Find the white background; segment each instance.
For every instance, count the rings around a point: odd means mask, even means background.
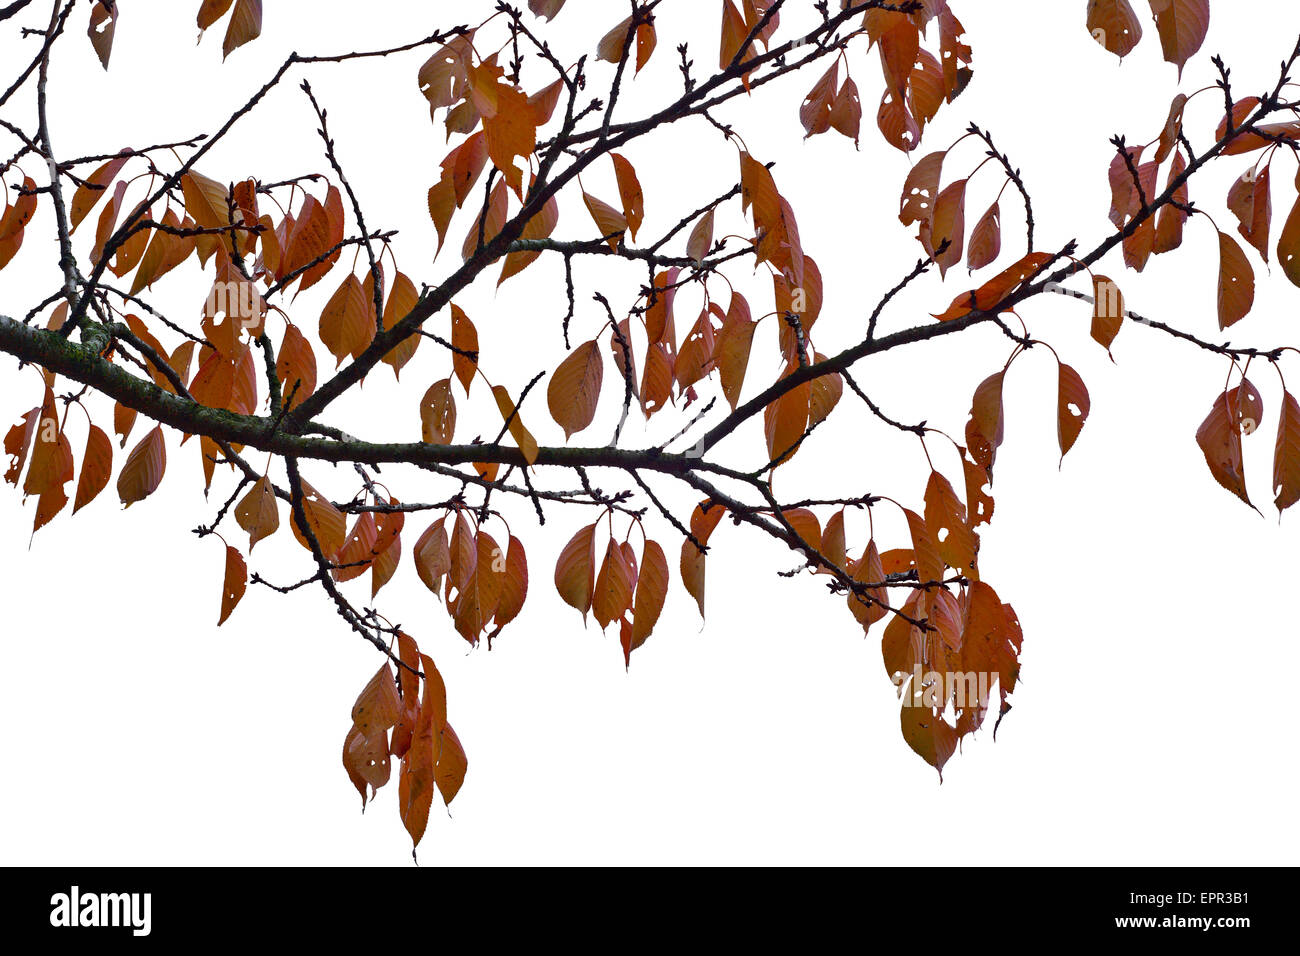
[[[378,605],[417,637],[441,668],[471,771],[450,815],[433,814],[420,863],[1286,863],[1296,858],[1293,676],[1300,662],[1292,603],[1297,554],[1295,515],[1278,524],[1269,486],[1279,384],[1270,369],[1251,369],[1269,408],[1247,451],[1248,482],[1263,519],[1213,483],[1193,436],[1228,374],[1226,361],[1149,328],[1126,326],[1111,362],[1089,338],[1086,304],[1046,296],[1023,308],[1023,318],[1085,376],[1094,405],[1085,433],[1059,472],[1055,444],[1055,364],[1042,348],[1019,359],[1007,379],[1008,436],[998,458],[996,519],[984,535],[980,566],[1024,624],[1023,679],[995,745],[986,726],[938,777],[900,739],[896,698],[880,663],[879,630],[866,637],[820,579],[778,577],[798,562],[750,529],[720,526],[709,561],[707,627],[677,582],[675,532],[653,525],[673,564],[673,591],[656,632],[625,674],[618,643],[560,603],[550,579],[557,547],[593,513],[553,509],[541,530],[526,500],[510,502],[509,520],[528,543],[532,582],[526,611],[491,650],[469,651],[405,562]],[[110,488],[75,520],[64,514],[27,544],[34,504],[9,487],[0,496],[0,710],[7,738],[0,801],[0,861],[48,864],[401,864],[411,861],[392,783],[363,816],[338,758],[352,700],[380,662],[312,590],[286,598],[255,588],[218,632],[221,545],[189,531],[210,520],[230,484],[203,501],[198,449],[168,433],[169,474],[157,495],[123,515]],[[1085,250],[1106,236],[1108,137],[1155,138],[1178,86],[1153,29],[1121,66],[1084,29],[1084,3],[953,2],[975,50],[976,80],[927,132],[921,153],[945,147],[974,119],[1020,164],[1035,199],[1041,249],[1078,237]],[[51,90],[54,144],[61,157],[114,150],[215,129],[294,49],[311,54],[388,46],[470,16],[470,4],[374,3],[267,4],[264,36],[220,65],[220,27],[194,48],[193,4],[127,2],[107,77],[85,41],[82,9],[57,47]],[[299,69],[198,168],[216,179],[275,179],[326,168],[299,78],[310,76],[373,228],[399,228],[398,261],[419,283],[451,272],[469,219],[459,216],[436,264],[424,197],[446,148],[414,81],[425,51],[385,60]],[[803,143],[797,101],[819,74],[810,73],[719,113],[774,170],[828,283],[815,341],[828,355],[860,339],[869,309],[921,253],[895,214],[908,159],[882,143],[871,121],[881,86],[877,57],[856,45],[851,62],[867,111],[860,153],[834,132]],[[849,395],[776,486],[786,495],[887,493],[917,508],[927,471],[916,442],[882,427]],[[986,328],[862,363],[855,376],[894,416],[961,434],[973,386],[1005,362],[1009,342]],[[541,263],[494,293],[491,278],[458,300],[481,329],[484,369],[513,390],[560,358],[561,272]],[[735,182],[735,153],[708,124],[691,120],[626,149],[646,188],[649,237]],[[1180,251],[1127,276],[1116,253],[1100,268],[1120,281],[1131,307],[1215,341],[1216,242],[1209,221],[1197,216]],[[1218,1],[1208,41],[1182,77],[1186,93],[1213,81],[1210,53],[1228,58],[1240,96],[1270,88],[1300,29],[1292,3]],[[450,363],[426,341],[397,386],[385,367],[329,419],[366,436],[414,439],[419,395]],[[716,57],[717,5],[668,1],[659,18],[659,51],[628,93],[621,116],[637,117],[679,90],[675,47],[684,37],[704,68]],[[18,259],[0,275],[0,311],[19,317],[55,287],[52,218],[42,210]],[[1233,342],[1266,346],[1294,343],[1298,291],[1251,253],[1261,293]],[[582,263],[575,342],[600,328],[594,287],[626,309],[642,273]],[[972,283],[961,269],[922,281],[883,316],[882,330],[917,325]],[[571,0],[549,33],[575,55],[623,16],[622,5]],[[1254,156],[1219,161],[1193,183],[1192,198],[1232,232],[1222,196]],[[284,584],[308,574],[304,553],[283,531],[254,552],[251,567]],[[37,375],[4,360],[0,396],[5,426],[40,399]],[[157,287],[161,307],[195,316],[207,287],[191,264]],[[393,469],[384,476],[403,500],[436,500],[451,490],[428,477]],[[462,412],[460,441],[497,428],[481,382]],[[1208,92],[1187,115],[1191,142],[1204,149],[1223,102]],[[1275,234],[1294,200],[1292,158],[1279,155],[1274,168]],[[339,499],[356,492],[351,472],[307,464],[308,479]],[[762,435],[754,422],[723,449],[738,464],[761,463]],[[1003,200],[1006,255],[1024,252],[1019,203],[1010,189]],[[36,51],[9,23],[0,51],[8,75]],[[758,337],[748,388],[778,373],[772,338]],[[988,166],[973,180],[968,223],[985,209],[1001,178]],[[544,444],[562,441],[538,391],[527,420]],[[340,273],[290,307],[307,330]],[[586,239],[594,229],[570,197],[557,236]],[[575,441],[604,443],[613,429],[616,399],[610,390],[597,423]],[[728,275],[765,312],[766,281],[740,266]],[[876,526],[887,547],[906,544],[904,525],[882,508]],[[630,429],[628,446],[664,438],[677,427],[666,420]],[[969,141],[950,159],[946,177],[970,173],[980,151]],[[613,202],[613,177],[602,161],[584,186]],[[934,441],[935,462],[956,478],[956,457]],[[733,202],[717,232],[744,230]],[[678,322],[689,321],[699,297],[681,297]],[[530,90],[545,81],[540,61],[524,73]],[[592,65],[592,96],[613,71]],[[693,498],[657,486],[684,513]],[[427,522],[408,522],[407,548]],[[107,431],[109,405],[90,406]],[[349,592],[365,603],[368,577]]]

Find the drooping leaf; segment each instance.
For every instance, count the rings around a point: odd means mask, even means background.
[[[90,424],[88,433],[86,449],[83,458],[74,504],[73,515],[91,502],[107,485],[111,477],[112,465],[112,443],[106,434],[97,426]]]
[[[1276,496],[1275,503],[1280,513],[1300,500],[1300,403],[1288,392],[1284,392],[1274,459],[1273,489]]]
[[[420,412],[422,428],[422,442],[447,445],[452,444],[457,417],[456,403],[451,388],[450,379],[443,379],[430,386],[420,403]]]
[[[1225,233],[1219,232],[1220,264],[1218,291],[1218,316],[1220,329],[1224,329],[1240,320],[1249,312],[1254,302],[1255,292],[1254,271],[1239,244]]]
[[[224,624],[245,593],[247,584],[247,565],[239,551],[228,545],[225,550],[225,566],[220,613],[218,626]]]
[[[576,347],[555,370],[548,385],[547,400],[552,417],[564,430],[566,439],[589,426],[594,419],[603,378],[603,361],[599,344],[595,339]]]
[[[1141,39],[1143,31],[1137,15],[1127,0],[1089,0],[1087,11],[1087,29],[1094,39],[1107,50],[1122,59],[1129,54]]]
[[[512,399],[504,386],[493,386],[492,391],[499,410],[511,436],[515,441],[528,465],[535,465],[539,452],[537,442],[525,426]]]
[[[164,475],[166,464],[165,446],[161,426],[155,426],[130,452],[119,475],[117,486],[120,499],[126,507],[149,496],[157,489]]]
[[[581,528],[568,542],[557,560],[554,579],[557,590],[564,601],[581,612],[584,619],[591,608],[596,575],[595,560],[595,523]]]
[[[1081,377],[1071,366],[1061,363],[1058,372],[1058,440],[1062,459],[1074,445],[1086,422],[1090,409],[1090,398],[1086,387]]]
[[[1210,15],[1209,0],[1149,0],[1166,61],[1177,65],[1180,77],[1186,62],[1201,48],[1208,31]]]
[[[265,475],[256,481],[251,489],[236,506],[234,513],[236,521],[242,529],[250,535],[249,549],[250,553],[258,542],[273,534],[279,528],[279,512],[274,490],[269,478]]]

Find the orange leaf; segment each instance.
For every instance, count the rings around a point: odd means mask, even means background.
[[[710,209],[700,219],[692,230],[688,240],[687,249],[687,256],[695,261],[697,265],[701,265],[713,247],[714,225],[714,210]]]
[[[539,452],[538,446],[532,435],[524,425],[514,403],[504,386],[493,386],[492,390],[496,403],[512,437],[515,441],[528,465],[535,465]]]
[[[359,694],[352,709],[352,719],[355,727],[368,737],[384,732],[397,723],[402,704],[389,664],[384,663]]]
[[[967,264],[969,270],[974,271],[983,268],[996,260],[1001,250],[1001,231],[999,202],[995,202],[980,219],[972,230]]]
[[[1086,387],[1081,377],[1072,367],[1062,363],[1059,367],[1058,378],[1058,441],[1061,449],[1062,459],[1074,445],[1086,422],[1090,409],[1090,398]]]
[[[1107,50],[1122,59],[1129,54],[1141,39],[1143,31],[1137,16],[1127,0],[1089,0],[1087,15],[1087,28],[1092,37]]]
[[[108,69],[119,12],[115,3],[98,0],[91,9],[89,25],[87,33],[94,49],[98,56],[104,69]]]
[[[434,522],[417,541],[413,549],[413,557],[418,575],[427,588],[436,595],[440,590],[443,576],[450,571],[450,552],[445,527],[445,517]]]
[[[274,533],[279,527],[278,507],[272,485],[268,477],[264,475],[254,484],[252,488],[237,505],[234,513],[236,521],[250,536],[250,553],[258,542]]]
[[[583,197],[584,202],[592,218],[600,232],[601,237],[606,239],[612,251],[617,251],[618,245],[623,233],[628,229],[628,222],[625,216],[606,203],[584,192]]]
[[[564,602],[582,612],[584,619],[591,608],[595,581],[595,523],[580,529],[566,545],[557,560],[554,579],[557,590]]]
[[[1003,416],[1002,393],[1004,372],[1000,371],[986,379],[978,386],[974,394],[971,415],[966,428],[966,436],[971,455],[975,462],[987,469],[991,469],[999,446],[1003,439]]]
[[[391,329],[406,317],[419,303],[419,294],[410,278],[398,270],[395,276],[384,310],[382,322],[384,329]],[[413,356],[419,344],[421,336],[414,334],[408,336],[386,354],[381,361],[393,368],[396,379],[400,380],[400,371]]]
[[[247,582],[247,567],[244,558],[234,547],[226,546],[225,567],[220,616],[218,626],[224,624],[245,593]]]
[[[1184,65],[1201,47],[1208,31],[1210,14],[1209,0],[1160,0],[1151,4],[1165,60],[1177,65],[1180,77]]]
[[[452,321],[451,326],[451,344],[456,351],[452,360],[454,373],[468,395],[477,367],[478,339],[476,328],[472,322],[460,308],[453,303],[450,307]],[[473,358],[463,353],[473,353]]]
[[[978,540],[967,520],[966,508],[946,478],[935,470],[931,475],[925,493],[925,523],[944,563],[963,572],[968,578],[977,579],[976,558],[978,551]]]
[[[449,379],[442,379],[431,386],[425,394],[420,404],[420,412],[422,427],[422,442],[447,445],[452,443],[457,415],[457,410]]]
[[[260,36],[262,17],[262,0],[236,0],[234,10],[231,16],[223,42],[223,61],[235,49]]]
[[[808,381],[795,386],[767,406],[764,415],[765,436],[770,463],[779,464],[792,458],[808,426],[811,389]],[[796,370],[797,366],[792,365],[787,368],[784,378]]]
[[[74,503],[74,514],[97,497],[110,481],[112,466],[112,444],[107,435],[97,426],[90,424],[85,451]]]
[[[566,439],[588,427],[594,419],[603,379],[603,363],[598,341],[592,340],[577,347],[562,361],[553,374],[547,390],[548,405],[553,418],[564,430]]]
[[[621,547],[611,537],[594,586],[592,605],[593,615],[602,629],[606,628],[611,622],[621,617],[631,608],[636,581],[634,570],[629,564]]]
[[[130,452],[119,475],[117,486],[119,497],[126,507],[149,496],[157,489],[164,475],[166,464],[165,446],[161,426],[156,426]]]
[[[280,383],[283,402],[290,407],[297,406],[314,393],[317,377],[315,357],[310,343],[295,325],[290,324],[286,326],[283,340],[277,356],[276,371]]]
[[[647,540],[643,550],[640,572],[637,579],[633,614],[632,631],[627,654],[643,645],[650,635],[662,611],[666,598],[669,582],[669,570],[663,548],[654,540]]]
[[[336,358],[336,367],[349,355],[355,358],[361,355],[369,345],[376,333],[375,323],[372,319],[372,304],[368,300],[362,285],[355,275],[350,273],[332,296],[322,311],[319,324],[320,340]]]
[[[307,482],[302,481],[302,507],[305,514],[308,526],[315,536],[323,554],[327,559],[337,553],[344,545],[346,538],[346,525],[344,515],[339,511]],[[295,537],[304,548],[310,549],[309,543],[299,526],[296,516],[291,511],[291,529]]]
[[[1099,274],[1094,276],[1094,295],[1091,334],[1092,338],[1109,350],[1122,325],[1126,312],[1123,295],[1117,284],[1107,277]]]

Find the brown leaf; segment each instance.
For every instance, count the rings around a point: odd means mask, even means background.
[[[971,415],[966,428],[967,444],[973,459],[978,465],[991,470],[997,450],[1003,439],[1003,416],[1002,393],[1004,372],[1000,371],[986,379],[978,386],[974,394]]]
[[[399,270],[395,276],[384,310],[382,324],[384,329],[391,329],[404,319],[419,303],[419,294],[410,278]],[[417,333],[406,337],[383,357],[382,361],[393,368],[396,379],[400,380],[400,372],[417,350],[421,337]]]
[[[87,443],[77,487],[73,510],[74,514],[97,497],[107,485],[111,477],[112,467],[112,443],[106,434],[97,426],[90,424],[88,433]]]
[[[352,709],[353,725],[367,737],[373,736],[392,728],[397,722],[402,705],[389,663],[384,663],[359,694]]]
[[[268,477],[264,475],[256,482],[251,489],[236,506],[234,513],[237,524],[250,535],[249,548],[251,552],[257,543],[275,532],[279,526],[279,518],[278,507],[273,487]]]
[[[223,61],[235,49],[260,36],[262,21],[262,0],[236,0],[223,42]]]
[[[605,556],[597,576],[593,592],[592,607],[593,615],[602,630],[631,609],[636,581],[634,570],[629,564],[620,545],[611,538],[608,544]]]
[[[647,540],[643,550],[640,571],[637,579],[631,632],[628,653],[643,645],[650,635],[662,611],[669,585],[669,570],[663,548],[654,540]]]
[[[420,403],[420,412],[422,428],[422,441],[435,444],[448,445],[452,443],[457,417],[457,410],[449,379],[443,379],[431,385]]]
[[[1082,379],[1074,369],[1061,362],[1058,373],[1058,440],[1061,451],[1062,459],[1074,445],[1086,422],[1090,409],[1090,398],[1086,387]]]
[[[477,369],[478,337],[474,324],[458,306],[453,303],[450,307],[452,320],[451,329],[451,345],[457,350],[452,359],[454,373],[468,394]],[[473,358],[463,353],[473,353]]]
[[[1143,31],[1137,16],[1127,0],[1089,0],[1087,12],[1087,29],[1094,39],[1107,50],[1122,59],[1128,55],[1141,39]]]
[[[300,404],[314,393],[317,380],[316,362],[311,344],[295,325],[288,324],[277,356],[276,371],[285,405],[292,408]]]
[[[248,575],[246,563],[239,551],[227,545],[220,615],[218,626],[224,624],[245,593]]]
[[[583,199],[587,209],[596,225],[602,238],[606,239],[612,251],[616,251],[623,234],[628,228],[629,224],[625,216],[611,206],[599,199],[584,192]]]
[[[1210,413],[1197,431],[1197,441],[1203,452],[1212,475],[1224,487],[1252,507],[1245,484],[1241,438],[1242,430],[1239,422],[1241,399],[1245,393],[1239,388],[1224,393],[1215,403]]]
[[[1274,459],[1273,488],[1276,496],[1275,503],[1280,513],[1300,500],[1300,403],[1288,392],[1284,392]]]
[[[1149,0],[1166,61],[1177,65],[1180,78],[1184,65],[1201,47],[1208,31],[1210,15],[1209,0]]]
[[[984,268],[996,260],[1001,250],[1001,232],[999,203],[995,202],[977,222],[971,234],[967,265],[969,270],[973,271]]]
[[[323,496],[307,482],[302,481],[302,507],[305,514],[308,526],[315,536],[323,554],[327,558],[331,557],[343,547],[346,539],[346,525],[344,515],[335,508],[331,502]],[[310,544],[300,528],[296,517],[291,511],[291,529],[295,537],[302,546],[310,550]]]
[[[547,390],[548,407],[554,420],[564,429],[566,440],[590,425],[595,415],[603,378],[603,363],[599,343],[594,339],[577,347],[562,361],[553,374]]]
[[[1254,302],[1255,290],[1254,272],[1240,245],[1225,233],[1219,232],[1220,266],[1218,289],[1218,315],[1220,328],[1224,329],[1240,320],[1249,312]]]
[[[504,386],[493,386],[492,391],[503,420],[507,423],[509,433],[515,441],[528,465],[535,465],[539,452],[536,440],[524,425],[513,401]]]
[[[925,493],[925,523],[944,563],[963,572],[968,578],[977,579],[976,558],[978,551],[978,540],[967,519],[966,508],[946,478],[935,470],[931,475]]]
[[[155,426],[130,452],[119,475],[117,486],[120,499],[126,507],[149,496],[157,489],[164,475],[166,464],[166,452],[161,426]]]
[[[319,324],[320,340],[336,359],[336,368],[346,356],[359,357],[374,339],[376,327],[372,317],[372,299],[368,299],[362,284],[355,274],[350,273],[331,297],[322,311]]]
[[[1094,295],[1091,337],[1109,351],[1123,323],[1126,313],[1123,295],[1118,285],[1106,276],[1098,274],[1094,276]]]
[[[701,265],[708,255],[713,246],[714,228],[714,210],[711,209],[701,217],[692,230],[687,243],[687,256],[695,261],[697,265]]]
[[[104,69],[108,69],[119,12],[116,4],[110,0],[97,0],[91,8],[90,19],[87,33],[93,47]]]
[[[557,560],[554,579],[557,590],[564,602],[582,612],[584,619],[591,608],[596,574],[595,565],[595,523],[580,529],[566,545]]]
[[[1261,169],[1252,168],[1235,181],[1228,194],[1227,207],[1238,218],[1240,235],[1258,251],[1267,264],[1269,257],[1269,243],[1272,213],[1269,169],[1267,165]]]

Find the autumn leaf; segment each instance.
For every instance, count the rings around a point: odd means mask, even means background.
[[[648,539],[644,546],[634,599],[632,626],[626,662],[630,662],[630,653],[644,644],[653,631],[664,606],[669,584],[669,570],[664,551],[658,543]]]
[[[166,453],[161,426],[156,426],[130,452],[119,475],[117,488],[121,501],[127,507],[151,495],[161,483],[166,467]]]
[[[1086,422],[1090,409],[1090,397],[1081,376],[1070,366],[1060,362],[1058,374],[1058,439],[1062,459],[1075,444]]]
[[[88,35],[92,45],[104,69],[108,70],[119,12],[116,3],[109,0],[96,0],[91,9]]]
[[[277,502],[273,487],[268,477],[264,475],[256,481],[250,490],[235,507],[234,514],[237,524],[250,535],[249,549],[250,553],[258,542],[273,534],[279,528],[279,515]]]
[[[422,442],[447,445],[452,443],[457,416],[457,410],[449,379],[443,379],[430,386],[420,403],[420,413],[422,428]]]
[[[701,265],[713,247],[714,221],[714,210],[710,209],[697,221],[690,234],[687,245],[687,256],[695,261],[697,265]]]
[[[1165,60],[1178,66],[1180,79],[1182,70],[1188,60],[1201,48],[1208,31],[1210,15],[1209,0],[1150,0],[1151,9],[1156,22]]]
[[[1220,264],[1218,291],[1218,315],[1220,329],[1224,329],[1240,320],[1249,312],[1254,302],[1255,290],[1254,271],[1239,244],[1225,233],[1219,232]]]
[[[1141,39],[1143,30],[1135,12],[1127,0],[1089,0],[1087,11],[1087,29],[1094,39],[1107,50],[1122,59],[1130,53]]]
[[[1198,430],[1196,437],[1212,474],[1219,483],[1252,507],[1245,483],[1242,447],[1241,405],[1243,397],[1253,391],[1253,385],[1243,392],[1244,385],[1230,390],[1217,399],[1211,411]]]
[[[547,392],[548,407],[554,420],[564,429],[566,440],[589,426],[594,419],[603,377],[603,363],[599,343],[594,339],[576,347],[556,369],[551,378]]]
[[[1284,392],[1274,458],[1273,489],[1276,496],[1275,503],[1280,513],[1300,500],[1300,403],[1288,392]]]
[[[625,216],[611,206],[599,199],[584,192],[583,199],[587,209],[596,225],[602,238],[606,239],[612,251],[616,252],[623,233],[628,229],[628,222]]]
[[[1126,312],[1123,295],[1117,284],[1104,275],[1096,274],[1094,278],[1094,292],[1091,337],[1109,351],[1122,325]]]
[[[236,0],[223,42],[223,61],[235,49],[260,36],[262,22],[262,0]]]
[[[111,477],[112,465],[112,444],[107,435],[97,426],[91,424],[88,431],[86,448],[83,456],[81,472],[79,476],[73,511],[74,515],[97,497],[107,485]]]
[[[582,613],[584,620],[591,608],[596,575],[595,562],[595,523],[580,529],[562,550],[556,564],[554,577],[557,590],[564,601]]]
[[[496,403],[510,434],[515,441],[528,465],[535,465],[539,452],[538,446],[532,435],[524,425],[513,401],[504,386],[493,386],[492,390]]]
[[[247,584],[247,566],[240,552],[234,548],[227,546],[225,550],[225,566],[220,615],[218,626],[223,625],[244,595]]]
[[[345,520],[343,514],[328,500],[309,484],[303,480],[301,505],[306,518],[307,525],[315,537],[324,556],[330,557],[342,548],[346,539]],[[296,515],[291,512],[291,529],[295,537],[302,546],[310,551],[310,543],[300,528]]]
[[[341,365],[344,358],[360,356],[374,339],[376,327],[372,317],[372,305],[356,275],[350,273],[330,298],[321,314],[319,325],[320,340],[336,359],[336,366]]]

